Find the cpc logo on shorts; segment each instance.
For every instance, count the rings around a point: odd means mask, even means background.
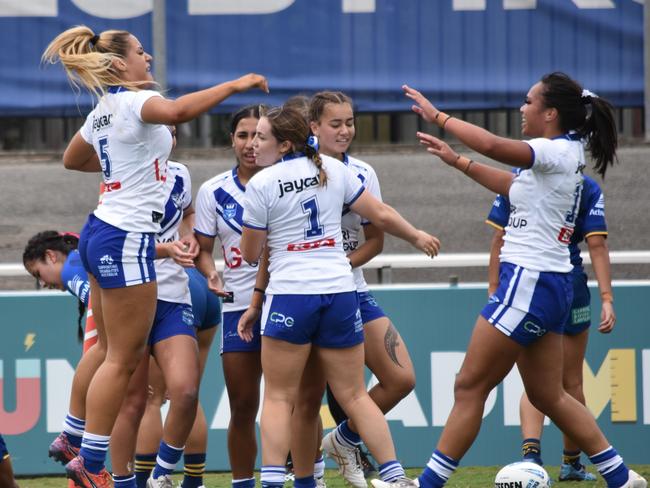
[[[284,314],[276,312],[272,312],[269,317],[269,321],[275,324],[289,328],[293,327],[294,323],[293,317],[289,316],[285,316]]]
[[[523,327],[528,333],[541,337],[547,332],[547,330],[534,323],[530,321],[526,321],[528,322],[525,322]]]

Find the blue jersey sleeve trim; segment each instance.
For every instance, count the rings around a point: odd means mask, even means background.
[[[261,230],[266,231],[267,229],[267,227],[262,227],[256,226],[245,222],[241,225],[243,225],[243,227],[247,227],[256,230]]]
[[[365,188],[362,186],[356,195],[352,198],[350,202],[346,202],[347,205],[350,206],[360,197],[363,192],[364,192]]]
[[[217,237],[217,234],[213,235],[206,233],[203,232],[195,228],[192,230],[198,234],[206,237],[215,238]]]

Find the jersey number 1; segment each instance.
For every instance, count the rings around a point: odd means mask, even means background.
[[[308,227],[304,230],[305,239],[309,239],[323,236],[324,232],[324,228],[319,221],[319,212],[318,203],[316,197],[313,197],[302,202],[301,203],[303,213],[308,214]]]

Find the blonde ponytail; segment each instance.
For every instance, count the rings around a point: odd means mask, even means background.
[[[120,85],[133,90],[141,89],[146,84],[150,84],[150,81],[134,82],[125,82],[113,65],[114,60],[119,59],[124,60],[128,54],[130,32],[121,30],[109,30],[97,35],[87,26],[77,26],[67,30],[60,34],[51,42],[43,53],[42,58],[43,63],[55,64],[61,62],[72,85],[78,89],[80,85],[99,98],[105,94],[107,87]]]

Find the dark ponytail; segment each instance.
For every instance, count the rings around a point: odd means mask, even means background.
[[[59,251],[67,256],[72,251],[78,248],[79,236],[73,233],[62,233],[52,230],[39,232],[39,233],[30,238],[23,252],[23,264],[26,265],[30,262],[38,260],[44,260],[47,250]]]
[[[558,112],[560,120],[560,127],[563,132],[576,131],[586,142],[586,147],[595,162],[594,170],[604,178],[608,166],[613,165],[616,160],[616,151],[618,143],[616,126],[614,121],[612,104],[584,89],[576,82],[567,75],[560,72],[555,72],[543,76],[541,80],[544,86],[543,99],[546,107],[555,108]]]
[[[29,262],[38,261],[44,261],[47,250],[58,251],[67,256],[72,251],[78,248],[79,236],[73,233],[62,233],[52,230],[47,230],[39,233],[30,238],[23,252],[23,263],[26,268]],[[87,308],[81,300],[78,300],[78,317],[77,321],[78,329],[77,334],[79,342],[83,342],[84,332],[82,325],[82,321]]]

